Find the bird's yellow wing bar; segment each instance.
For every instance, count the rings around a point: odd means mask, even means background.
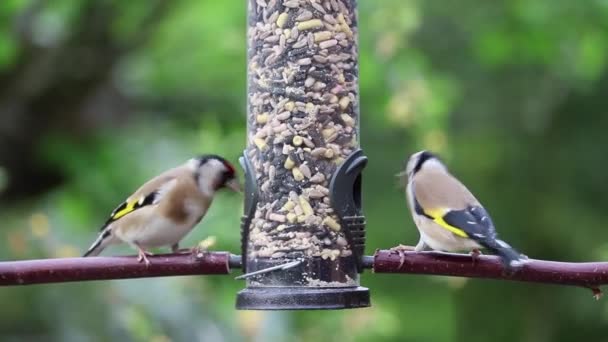
[[[130,201],[126,201],[122,204],[113,212],[111,216],[111,220],[116,220],[135,210],[136,209],[136,205],[138,202],[138,200],[134,200]]]
[[[438,209],[433,209],[429,210],[429,209],[424,210],[425,214],[432,218],[434,222],[458,236],[465,238],[469,237],[467,233],[463,230],[457,227],[451,225],[446,222],[443,217],[449,210],[444,209],[440,208]]]

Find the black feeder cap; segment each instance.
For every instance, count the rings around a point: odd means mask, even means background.
[[[321,309],[321,310],[361,308],[370,306],[370,300],[369,289],[362,287],[339,287],[333,288],[311,287],[248,287],[237,294],[236,308],[242,310],[310,310]]]

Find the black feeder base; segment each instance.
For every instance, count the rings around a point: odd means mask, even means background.
[[[236,308],[241,310],[327,310],[361,308],[370,306],[370,298],[369,289],[362,287],[332,287],[318,288],[296,287],[250,287],[238,292],[236,303]]]

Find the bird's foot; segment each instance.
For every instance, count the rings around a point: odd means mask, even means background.
[[[483,254],[479,249],[475,248],[470,251],[470,254],[472,258],[473,265],[475,266],[479,258],[479,256],[483,255]]]
[[[410,251],[414,251],[416,250],[415,246],[410,246],[401,244],[399,245],[391,248],[390,251],[392,252],[396,252],[399,254],[400,258],[399,268],[401,268],[403,265],[405,261],[405,253],[403,252]]]
[[[415,251],[417,247],[413,246],[412,246],[400,244],[400,245],[390,248],[390,251],[397,251],[395,252],[402,251]]]
[[[142,262],[142,261],[147,265],[145,266],[149,266],[151,263],[147,257],[148,256],[153,256],[153,254],[147,251],[146,251],[140,247],[138,247],[138,256],[137,260],[138,262]]]

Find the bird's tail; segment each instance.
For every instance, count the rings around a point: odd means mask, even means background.
[[[486,241],[486,247],[495,253],[500,256],[506,268],[511,269],[511,270],[521,268],[524,264],[528,262],[527,257],[521,254],[505,242],[499,239],[494,239],[490,241]]]
[[[100,233],[98,237],[94,242],[84,254],[83,257],[94,256],[98,255],[111,243],[112,235],[110,229],[106,228]]]

